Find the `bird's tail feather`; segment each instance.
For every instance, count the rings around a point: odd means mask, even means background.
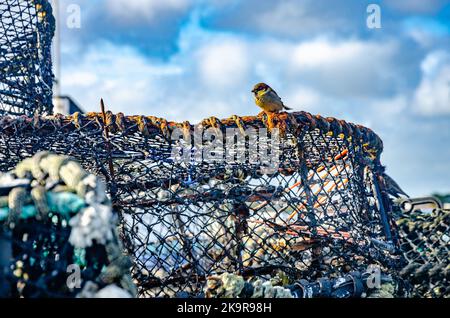
[[[404,196],[408,198],[409,198],[409,195],[405,193],[405,192],[397,183],[394,179],[385,173],[384,172],[383,176],[387,190],[388,193],[397,198]]]

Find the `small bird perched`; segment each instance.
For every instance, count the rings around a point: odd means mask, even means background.
[[[271,87],[264,83],[260,83],[256,85],[252,91],[254,93],[255,99],[256,104],[266,112],[270,112],[277,113],[283,110],[292,110],[285,106],[281,99],[278,95]]]

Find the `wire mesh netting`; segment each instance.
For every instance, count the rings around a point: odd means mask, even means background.
[[[412,296],[417,297],[450,297],[450,286],[449,282],[450,278],[450,210],[437,210],[432,213],[424,213],[420,211],[411,212],[399,218],[398,222],[401,241],[401,248],[404,254],[406,261],[406,265],[400,272],[401,276],[413,285]]]
[[[47,0],[1,0],[0,5],[0,114],[5,113],[19,115],[23,114],[32,115],[36,110],[40,113],[52,113],[52,83],[53,79],[51,57],[51,46],[55,25],[51,7]]]
[[[122,239],[129,254],[133,259],[133,274],[142,297],[154,297],[201,294],[208,276],[227,272],[240,274],[244,277],[270,277],[281,270],[292,282],[304,278],[311,280],[326,277],[336,277],[357,270],[365,270],[369,264],[377,264],[388,270],[393,268],[398,257],[392,253],[395,249],[395,238],[387,212],[390,208],[385,191],[379,159],[382,149],[382,141],[370,129],[329,118],[300,113],[257,117],[236,117],[226,120],[209,119],[196,126],[186,123],[168,123],[164,119],[149,117],[126,117],[121,114],[92,114],[67,117],[2,118],[0,122],[0,169],[5,172],[23,159],[43,150],[74,156],[87,170],[106,179],[113,203],[120,215]],[[250,156],[249,148],[256,146],[260,151],[280,156],[276,168],[267,170],[266,163]],[[223,140],[223,148],[217,148],[213,158],[202,155],[185,160],[187,154],[203,153],[219,140]],[[274,150],[268,146],[275,138],[278,130],[280,145]],[[236,156],[244,152],[243,160],[230,160],[230,153]],[[187,150],[183,156],[178,156],[181,150]],[[205,138],[192,138],[200,133]]]

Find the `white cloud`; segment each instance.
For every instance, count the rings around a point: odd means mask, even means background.
[[[428,51],[445,44],[446,42],[448,45],[448,37],[450,33],[450,26],[445,23],[445,22],[430,18],[411,17],[404,20],[402,24],[404,31],[405,35],[411,38],[423,48]]]
[[[422,71],[422,80],[414,95],[413,107],[419,113],[426,115],[446,115],[450,114],[450,54],[443,51],[437,51],[435,52],[429,53],[422,63],[421,67]]]
[[[299,67],[318,67],[323,65],[328,66],[335,64],[349,63],[357,58],[361,58],[368,51],[377,48],[358,41],[349,41],[333,43],[333,42],[323,39],[318,39],[318,40],[303,43],[297,46],[293,55],[294,60],[293,64]]]
[[[182,70],[174,65],[162,65],[149,61],[132,48],[116,46],[105,43],[101,43],[90,49],[81,56],[81,60],[75,64],[63,65],[62,72],[62,85],[63,93],[69,93],[75,97],[87,111],[98,111],[98,102],[101,97],[105,98],[112,111],[130,113],[134,111],[138,111],[139,107],[148,107],[148,102],[162,98],[158,80],[162,78],[178,75]]]
[[[300,67],[308,67],[329,66],[336,64],[355,62],[362,59],[365,63],[368,59],[379,60],[379,64],[386,61],[387,58],[391,58],[396,49],[395,42],[375,42],[352,39],[346,40],[333,40],[325,38],[317,38],[317,39],[300,43],[296,48],[294,52],[294,64]]]
[[[314,40],[300,43],[294,49],[292,55],[291,70],[295,70],[298,77],[307,81],[323,93],[344,97],[384,97],[391,94],[406,81],[395,61],[399,53],[398,43],[391,41],[382,42],[354,40],[332,40],[324,38],[319,38]]]
[[[405,110],[407,108],[408,104],[408,97],[405,95],[400,94],[391,98],[375,100],[374,105],[376,108],[383,116],[387,116],[399,114]]]
[[[212,86],[224,89],[229,89],[237,83],[242,83],[245,79],[248,73],[249,67],[248,54],[246,45],[240,41],[232,40],[227,41],[222,41],[210,45],[206,45],[199,50],[198,55],[198,59],[201,78],[206,86]]]
[[[140,19],[144,18],[151,20],[156,17],[162,12],[178,12],[186,10],[189,7],[191,0],[111,0],[113,1],[107,0],[106,3],[107,9],[115,16],[122,19]]]
[[[78,71],[76,70],[72,70],[70,76],[65,77],[64,79],[64,83],[67,87],[68,86],[87,87],[85,88],[91,87],[97,83],[98,82],[98,78],[96,74],[85,70]]]
[[[173,120],[186,120],[197,121],[209,116],[226,117],[238,112],[242,105],[253,105],[249,86],[246,82],[249,72],[247,45],[242,41],[232,37],[222,36],[213,42],[206,33],[199,35],[192,33],[192,46],[186,47],[167,61],[157,61],[144,56],[136,49],[104,42],[100,42],[86,50],[74,64],[64,64],[62,86],[63,93],[68,93],[75,97],[86,111],[98,111],[98,100],[103,97],[112,111],[130,114],[139,114],[160,116]],[[251,111],[257,112],[256,105]],[[241,115],[249,114],[241,111]]]
[[[344,6],[338,2],[306,0],[285,0],[281,1],[273,0],[265,0],[225,1],[215,0],[213,5],[214,19],[217,26],[233,30],[240,32],[244,31],[261,34],[293,39],[306,38],[310,38],[324,33],[329,34],[345,33],[351,30],[356,31],[355,26],[361,28],[358,22],[357,12],[361,12],[361,17],[365,16],[365,6],[354,1],[347,2]],[[204,2],[210,4],[210,0]],[[220,3],[218,7],[215,3]]]
[[[420,45],[425,48],[430,46],[434,43],[435,39],[435,36],[434,36],[429,32],[423,28],[416,27],[418,28],[411,28],[405,32],[410,37]]]
[[[266,31],[282,34],[297,35],[303,33],[305,28],[310,31],[316,31],[323,28],[325,25],[329,27],[343,27],[346,23],[337,15],[320,19],[310,13],[318,9],[315,9],[313,1],[304,1],[300,3],[297,1],[279,1],[281,2],[276,2],[264,9],[259,11],[257,15],[253,15],[250,17],[250,21],[259,28]]]
[[[290,103],[291,103],[297,107],[303,107],[303,110],[311,112],[315,110],[317,111],[324,102],[322,97],[321,97],[319,92],[313,89],[306,87],[299,86],[294,88],[289,94],[288,98]]]

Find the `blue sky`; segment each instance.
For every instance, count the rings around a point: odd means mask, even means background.
[[[450,1],[431,0],[349,1],[345,2],[309,0],[302,1],[248,0],[61,0],[62,21],[69,17],[67,10],[70,4],[78,4],[81,11],[81,28],[69,28],[63,23],[62,35],[62,93],[70,94],[88,111],[98,111],[98,100],[103,97],[112,111],[130,114],[154,115],[177,121],[188,120],[195,122],[210,116],[253,115],[259,112],[252,100],[250,90],[254,83],[264,81],[274,87],[289,107],[327,116],[332,116],[365,125],[375,130],[385,142],[383,161],[391,175],[412,195],[426,195],[436,191],[450,193]],[[366,8],[372,2],[381,6],[381,29],[368,29]]]

